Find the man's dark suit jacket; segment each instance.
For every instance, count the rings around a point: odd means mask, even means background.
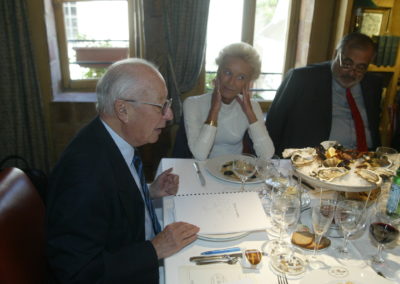
[[[50,176],[47,204],[47,252],[51,269],[58,280],[62,283],[158,283],[158,260],[155,250],[150,241],[145,241],[144,210],[144,203],[138,188],[119,150],[99,118],[96,118],[78,134],[67,148]]]
[[[329,139],[331,129],[332,115],[332,75],[330,66],[331,62],[322,63],[300,68],[290,70],[285,77],[278,90],[274,100],[268,112],[266,124],[269,134],[274,143],[276,154],[281,155],[284,149],[289,148],[300,148],[317,146],[321,142]],[[381,79],[367,72],[361,82],[361,87],[368,119],[368,123],[372,138],[373,148],[377,147],[380,143],[379,129],[380,115],[380,106],[382,87]]]

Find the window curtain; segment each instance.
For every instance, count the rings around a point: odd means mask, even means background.
[[[164,0],[165,22],[165,30],[167,45],[168,58],[166,79],[169,92],[174,101],[172,108],[174,113],[175,120],[179,122],[182,106],[180,95],[192,89],[195,85],[200,74],[205,55],[206,38],[209,4],[209,0]]]
[[[130,28],[130,46],[134,47],[134,51],[130,53],[134,57],[145,58],[145,42],[144,19],[144,9],[143,0],[134,0],[127,2],[133,7],[130,7],[130,25],[134,28]]]
[[[30,37],[27,14],[26,0],[15,0],[11,1],[1,1],[0,8],[0,70],[1,74],[0,79],[0,160],[9,155],[17,155],[21,156],[27,160],[30,167],[42,170],[48,172],[49,162],[47,135],[45,127],[42,103],[38,80],[35,68],[34,59]],[[16,166],[22,167],[25,165],[18,165]]]

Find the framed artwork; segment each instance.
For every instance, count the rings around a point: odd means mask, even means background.
[[[362,19],[361,23],[360,32],[365,34],[371,37],[384,34],[387,30],[390,13],[391,9],[377,8],[366,8],[362,10]]]

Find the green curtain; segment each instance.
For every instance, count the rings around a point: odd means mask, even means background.
[[[177,122],[180,119],[182,106],[180,95],[190,90],[195,86],[200,74],[205,55],[206,38],[209,4],[210,0],[164,0],[165,22],[165,32],[168,51],[168,56],[166,80],[169,92],[174,101],[173,106],[174,117]]]
[[[44,120],[41,95],[40,93],[38,80],[35,68],[34,59],[28,24],[26,0],[5,0],[0,3],[0,90],[0,160],[9,155],[19,155],[25,158],[32,168],[40,169],[47,172],[49,168],[49,158],[47,136]],[[24,165],[17,165],[21,167]]]

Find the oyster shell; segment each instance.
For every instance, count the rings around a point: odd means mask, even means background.
[[[319,144],[322,145],[324,148],[326,150],[331,147],[333,147],[339,144],[339,142],[337,141],[324,141]]]
[[[289,149],[285,149],[282,153],[282,157],[284,158],[288,158],[290,157],[295,153],[301,150],[302,149],[296,148],[287,148]]]
[[[391,177],[396,175],[396,172],[392,170],[387,168],[378,167],[369,169],[376,173],[382,177],[391,178]]]
[[[289,148],[284,150],[282,154],[283,158],[288,158],[294,155],[294,154],[298,154],[305,157],[310,156],[314,156],[316,155],[316,151],[315,148],[309,147],[305,147],[307,148]]]
[[[337,165],[343,161],[338,158],[334,157],[330,158],[329,158],[323,161],[322,164],[325,167],[338,167],[336,166],[339,166]]]
[[[357,174],[361,177],[369,182],[377,184],[377,185],[381,183],[382,179],[377,173],[371,170],[367,169],[362,169],[356,169],[355,172]]]
[[[315,156],[313,155],[303,155],[300,153],[296,153],[291,156],[292,163],[296,166],[299,167],[312,163],[315,159]]]
[[[327,181],[331,181],[335,179],[343,176],[349,173],[349,170],[345,169],[347,168],[339,167],[332,167],[324,168],[326,167],[321,167],[312,172],[311,175],[321,180]]]

